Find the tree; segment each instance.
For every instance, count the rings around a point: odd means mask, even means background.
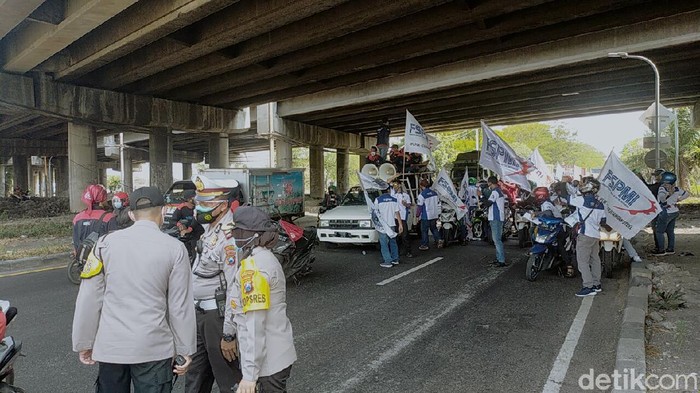
[[[687,189],[692,189],[691,184],[696,184],[700,178],[700,130],[691,128],[691,107],[684,107],[677,110],[679,137],[679,160],[680,168],[673,169],[679,177],[679,183]],[[673,158],[675,156],[675,145],[663,150],[667,153],[670,162],[667,166],[666,170],[674,167]],[[674,138],[674,126],[672,124],[661,133],[670,136],[672,141]]]
[[[645,178],[648,178],[652,171],[647,167],[644,161],[644,157],[647,151],[642,146],[642,139],[640,138],[629,142],[623,147],[620,158],[627,167],[634,172],[643,174]]]
[[[121,177],[118,175],[109,175],[107,179],[107,185],[106,185],[109,192],[114,192],[120,189],[122,185],[121,181]]]

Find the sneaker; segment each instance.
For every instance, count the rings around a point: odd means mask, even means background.
[[[398,260],[390,262],[393,264],[391,265],[399,265],[399,261]]]
[[[671,255],[675,254],[675,251],[672,249],[668,249],[665,251],[665,255]]]
[[[656,256],[662,256],[666,255],[666,253],[665,251],[657,250],[656,249],[651,252],[651,255]]]
[[[592,288],[587,287],[583,287],[580,291],[575,294],[575,296],[579,297],[583,297],[594,296],[598,293]]]
[[[602,292],[602,288],[601,285],[595,285],[597,286],[593,286],[592,289],[597,293]]]
[[[429,247],[426,245],[421,245],[420,247],[419,245],[419,250],[424,251],[429,250]]]
[[[637,263],[641,263],[642,261],[641,257],[637,256],[636,255],[633,259],[633,261]]]
[[[408,252],[405,256],[408,258],[412,258],[415,256],[409,252],[409,254]]]
[[[390,268],[394,266],[393,265],[392,263],[382,263],[381,262],[380,267],[386,268]]]

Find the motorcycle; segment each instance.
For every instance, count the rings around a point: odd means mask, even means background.
[[[600,232],[600,257],[602,264],[603,275],[608,278],[612,278],[614,269],[620,265],[623,257],[622,248],[622,237],[620,233],[616,231],[608,231],[604,228],[601,227]]]
[[[13,385],[14,381],[14,371],[13,366],[16,360],[21,356],[22,342],[11,336],[1,337],[2,341],[0,343],[0,393],[24,393],[24,390]],[[0,306],[6,320],[7,327],[17,314],[17,308],[11,307],[9,301],[0,301]]]
[[[471,220],[472,224],[472,232],[473,238],[482,240],[486,238],[486,233],[490,232],[488,224],[487,216],[487,212],[482,209],[473,209]]]
[[[314,249],[318,242],[315,227],[302,228],[291,223],[280,219],[279,224],[278,242],[272,251],[280,262],[283,268],[286,279],[291,279],[295,281],[311,272],[313,262],[315,261]]]
[[[518,244],[520,248],[525,248],[527,244],[532,242],[530,235],[531,226],[531,222],[525,218],[525,215],[533,209],[521,208],[515,211],[514,218],[515,223],[517,232]]]
[[[528,281],[535,281],[540,271],[546,270],[557,267],[561,275],[562,262],[563,256],[559,255],[558,246],[558,236],[561,232],[566,231],[566,224],[564,220],[560,218],[541,217],[534,219],[530,218],[532,223],[536,225],[533,238],[533,245],[530,251],[530,255],[527,262],[525,275]],[[573,248],[570,239],[567,238],[567,242],[565,249],[570,256],[573,251]]]
[[[441,234],[441,236],[444,241],[444,247],[446,247],[452,242],[457,242],[461,241],[460,236],[460,230],[459,226],[461,225],[458,220],[455,210],[449,206],[443,205],[441,214],[438,218],[437,224]]]

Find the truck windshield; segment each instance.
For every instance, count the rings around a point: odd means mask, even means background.
[[[362,206],[366,205],[364,193],[361,187],[356,186],[350,189],[344,197],[341,206]],[[369,197],[373,200],[379,196],[379,192],[375,190],[368,191]]]

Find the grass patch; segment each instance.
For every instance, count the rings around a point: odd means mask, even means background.
[[[0,239],[27,237],[33,238],[44,237],[72,237],[72,217],[66,216],[60,217],[39,218],[12,222],[8,222],[0,224]]]
[[[26,258],[31,257],[44,256],[68,252],[72,251],[72,246],[69,244],[57,244],[37,248],[13,250],[9,252],[1,247],[0,248],[0,260],[9,260]]]

